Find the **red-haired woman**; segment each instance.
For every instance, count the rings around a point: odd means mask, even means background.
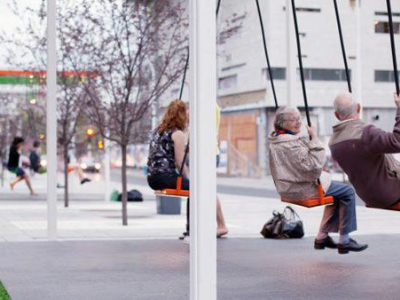
[[[162,118],[161,122],[152,134],[149,153],[148,164],[148,183],[151,188],[155,190],[172,189],[176,189],[177,178],[183,162],[185,151],[185,146],[187,142],[185,132],[187,128],[188,118],[188,106],[181,100],[174,100],[169,105],[166,112]],[[218,209],[217,220],[218,225],[217,234],[219,237],[228,233],[228,231],[223,217],[222,210]],[[189,190],[189,175],[187,166],[184,164],[182,174],[182,189]],[[189,231],[189,222],[187,222],[187,235]],[[187,218],[190,216],[187,210]]]

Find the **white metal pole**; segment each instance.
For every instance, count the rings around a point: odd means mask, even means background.
[[[361,12],[361,0],[356,1],[356,8],[355,6],[356,12],[356,72],[355,76],[356,80],[356,96],[357,102],[361,104],[362,107],[362,70],[362,50],[361,46],[362,42],[361,33],[362,35]],[[362,119],[363,110],[362,108],[360,116]]]
[[[190,162],[191,160],[190,173],[191,184],[190,189],[191,198],[190,221],[190,300],[216,300],[216,138],[216,84],[217,78],[216,73],[216,21],[215,14],[216,0],[190,0],[190,10],[189,14],[190,26],[190,115],[191,145]]]
[[[157,116],[157,104],[155,100],[152,104],[151,108],[152,120],[151,125],[152,123],[152,132],[157,126],[158,119]]]
[[[297,74],[296,73],[296,54],[295,49],[293,46],[295,40],[293,19],[291,5],[291,0],[286,0],[286,85],[287,105],[289,106],[296,105],[295,100],[296,78]]]
[[[46,100],[47,112],[47,158],[48,162],[47,167],[47,195],[48,235],[49,240],[57,240],[57,139],[56,94],[57,90],[56,79],[57,64],[56,53],[56,0],[48,0],[47,3],[47,96]]]
[[[106,139],[104,139],[104,148],[105,152],[104,161],[104,170],[105,190],[105,201],[109,201],[110,199],[111,190],[110,183],[111,179],[110,170],[110,163],[111,165],[110,157],[110,153],[111,151],[110,146],[110,142]]]

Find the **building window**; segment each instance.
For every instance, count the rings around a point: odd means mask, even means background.
[[[317,8],[309,8],[303,7],[299,7],[295,9],[297,10],[295,11],[304,12],[310,12],[317,13],[321,12],[321,9]]]
[[[238,26],[234,26],[221,32],[220,31],[219,39],[220,37],[220,41],[225,41],[229,38],[238,34],[240,31],[242,27],[241,25],[236,25]]]
[[[395,78],[394,77],[394,71],[380,70],[375,70],[375,82],[394,82]],[[400,71],[399,73],[399,78],[400,76]]]
[[[246,14],[239,15],[235,14],[234,15],[231,21],[233,23],[244,20],[246,18]]]
[[[320,8],[316,8],[302,7],[297,7],[296,10],[298,12],[303,12],[320,13],[321,11],[321,9]],[[286,9],[285,5],[283,8],[284,12]]]
[[[234,65],[222,68],[221,71],[228,71],[234,69],[240,68],[246,65],[246,63],[242,63],[240,64]]]
[[[346,81],[346,75],[345,70],[341,69],[322,69],[304,68],[304,74],[305,80],[318,81]],[[286,80],[286,68],[276,67],[271,68],[272,74],[274,80]],[[268,79],[270,79],[268,70],[265,67],[262,71],[262,76]],[[300,78],[300,71],[301,70],[297,69],[298,78]],[[351,79],[351,70],[349,70],[350,76]]]
[[[389,23],[390,22],[380,21],[375,21],[375,33],[388,33],[390,32]],[[398,34],[400,31],[400,23],[398,22],[393,22],[393,30],[395,34]]]
[[[228,89],[236,87],[237,83],[237,75],[232,75],[230,76],[219,78],[218,87],[220,89]]]
[[[273,67],[271,68],[273,79],[276,80],[285,80],[286,78],[286,68],[278,67]],[[270,78],[269,73],[267,68],[263,68],[265,69],[262,69],[262,74],[263,78],[267,78],[269,80]]]
[[[388,16],[388,13],[386,12],[375,12],[375,15],[378,16]],[[392,16],[396,17],[400,17],[400,13],[396,13],[392,12]]]
[[[346,81],[346,74],[345,70],[341,69],[323,69],[305,68],[304,70],[304,74],[305,80],[318,81]],[[350,80],[351,78],[351,70],[349,70],[350,76]]]

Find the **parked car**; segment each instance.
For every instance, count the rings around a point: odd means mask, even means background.
[[[45,155],[41,155],[40,160],[40,166],[45,169],[47,166],[47,156]]]
[[[97,160],[92,158],[81,158],[80,162],[80,166],[83,171],[86,172],[91,172],[95,173],[100,172],[102,166],[100,161]]]

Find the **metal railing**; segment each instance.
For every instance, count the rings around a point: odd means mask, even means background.
[[[252,162],[249,157],[242,153],[235,147],[230,143],[228,143],[228,148],[227,155],[228,153],[227,166],[227,176],[247,177],[254,178],[258,178],[262,177],[263,169]]]

